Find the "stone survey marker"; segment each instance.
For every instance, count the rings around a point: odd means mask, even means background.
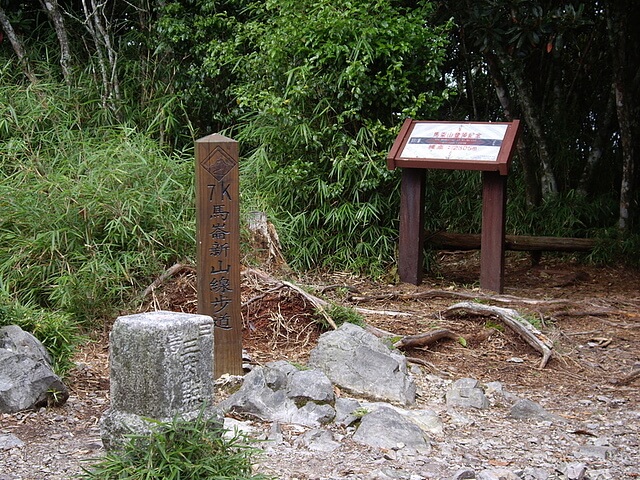
[[[177,416],[187,420],[195,418],[204,410],[205,419],[217,419],[218,413],[211,405],[213,398],[212,382],[213,362],[213,320],[209,316],[160,311],[118,317],[110,334],[110,390],[111,408],[103,415],[101,425],[103,443],[107,449],[118,447],[126,433],[146,434],[151,431],[151,423],[146,418],[169,421]]]

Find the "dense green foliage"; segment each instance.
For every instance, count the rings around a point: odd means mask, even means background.
[[[122,450],[114,450],[86,469],[82,478],[97,480],[134,480],[153,479],[174,480],[268,480],[266,476],[252,473],[251,459],[257,452],[246,437],[237,432],[229,436],[225,436],[228,432],[215,428],[200,417],[190,422],[175,419],[171,422],[159,422],[151,435],[131,435]]]
[[[75,347],[82,339],[79,334],[78,324],[70,315],[47,309],[20,304],[10,297],[6,291],[0,291],[0,327],[11,325],[16,325],[24,330],[32,333],[45,347],[50,354],[53,362],[52,367],[58,375],[63,376],[72,368],[73,364],[71,360]]]
[[[424,23],[431,13],[428,3],[419,8],[405,9],[387,0],[368,2],[292,0],[288,1],[268,1],[255,11],[256,20],[245,24],[245,34],[252,53],[245,58],[241,67],[243,81],[236,89],[243,114],[238,136],[251,150],[244,163],[243,170],[248,199],[277,219],[289,260],[294,268],[333,267],[379,272],[393,261],[398,200],[398,175],[386,169],[386,151],[397,133],[400,120],[406,115],[432,117],[446,95],[439,70],[443,60],[445,28],[426,28]]]
[[[5,153],[2,158],[0,184],[1,217],[0,222],[0,275],[4,288],[23,301],[68,312],[82,322],[112,314],[129,299],[132,291],[175,260],[193,256],[194,235],[193,166],[191,159],[168,155],[147,137],[128,127],[85,127],[76,106],[79,99],[47,85],[3,87],[1,104],[9,119],[0,146]]]
[[[0,201],[0,279],[4,322],[14,314],[46,339],[68,319],[71,330],[134,306],[141,289],[173,262],[194,257],[193,139],[219,130],[241,141],[242,209],[266,211],[279,232],[288,264],[300,270],[310,268],[348,269],[378,275],[394,263],[398,232],[399,174],[386,169],[385,157],[404,119],[498,121],[520,118],[525,127],[509,179],[508,233],[599,237],[605,240],[590,260],[639,262],[639,169],[633,139],[640,135],[640,84],[637,73],[640,38],[634,30],[640,11],[637,2],[540,2],[536,0],[421,1],[385,0],[205,0],[85,2],[52,0],[47,3],[0,0]],[[478,233],[481,226],[481,184],[478,172],[427,172],[427,229]],[[66,37],[53,27],[56,18],[64,23]],[[65,342],[48,342],[56,350]]]

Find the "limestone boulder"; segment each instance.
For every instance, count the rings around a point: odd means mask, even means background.
[[[360,424],[353,437],[354,441],[374,447],[389,450],[408,449],[425,454],[430,452],[431,448],[430,441],[421,428],[409,419],[402,415],[392,408],[386,407],[380,407],[362,417]]]
[[[241,388],[218,405],[223,411],[252,416],[263,420],[312,426],[316,426],[329,423],[335,418],[334,404],[335,400],[333,386],[325,374],[318,370],[300,370],[286,361],[276,361],[253,369],[245,378]]]
[[[29,410],[50,405],[62,405],[69,398],[69,393],[59,376],[54,373],[51,363],[51,358],[43,345],[31,334],[14,325],[0,327],[0,413],[12,413],[24,410]]]
[[[406,358],[402,355],[391,350],[383,341],[357,325],[346,323],[338,329],[325,333],[320,337],[317,345],[310,353],[309,366],[323,371],[333,383],[342,389],[354,394],[377,400],[394,402],[406,405],[414,405],[416,398],[416,383],[408,372]]]

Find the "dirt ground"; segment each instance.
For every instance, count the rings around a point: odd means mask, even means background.
[[[346,273],[293,279],[278,269],[268,271],[272,278],[292,281],[314,295],[341,305],[375,312],[362,314],[363,322],[399,336],[419,334],[445,328],[464,338],[466,345],[447,338],[425,347],[406,350],[405,354],[428,366],[437,374],[450,378],[472,377],[482,381],[501,381],[516,391],[522,389],[558,393],[580,390],[601,391],[603,395],[623,394],[640,401],[640,395],[629,395],[640,383],[637,377],[628,377],[640,367],[640,272],[628,269],[585,265],[568,256],[546,256],[534,267],[528,254],[507,252],[504,294],[479,290],[479,252],[442,252],[436,259],[434,272],[427,272],[421,286],[375,282]],[[253,276],[250,269],[243,274],[243,347],[257,364],[280,358],[303,363],[323,330],[317,313],[309,301],[285,286],[266,283]],[[541,356],[496,317],[459,314],[445,317],[445,309],[459,302],[474,300],[500,307],[513,309],[536,325],[554,343],[554,357],[543,370],[539,368]],[[176,277],[155,291],[150,307],[195,312],[195,273],[188,272]]]
[[[532,400],[545,399],[545,408],[578,419],[583,413],[566,409],[570,399],[591,397],[612,407],[610,421],[615,422],[617,407],[637,411],[640,401],[640,272],[624,268],[587,266],[570,257],[544,256],[536,267],[525,254],[507,254],[504,294],[479,290],[479,254],[475,252],[439,253],[433,272],[427,273],[421,286],[375,281],[345,273],[297,278],[277,268],[246,269],[242,276],[243,347],[257,365],[280,358],[304,364],[319,335],[325,330],[311,301],[278,280],[290,281],[310,294],[342,306],[365,309],[361,319],[370,326],[390,332],[397,338],[446,328],[465,341],[444,339],[423,347],[405,350],[406,355],[439,377],[454,380],[468,376],[484,382],[502,381],[508,391]],[[65,406],[0,416],[0,434],[14,434],[25,446],[0,452],[0,478],[54,480],[73,478],[87,459],[102,453],[98,420],[109,405],[108,325],[76,353],[75,367],[66,380],[72,394]],[[495,317],[464,314],[445,315],[447,309],[460,301],[478,301],[485,305],[509,308],[531,321],[553,342],[554,357],[541,369],[541,355]],[[186,266],[150,292],[141,310],[159,309],[196,312],[195,269]],[[298,452],[291,455],[291,469],[298,463]]]

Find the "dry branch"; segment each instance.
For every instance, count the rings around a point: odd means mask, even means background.
[[[334,321],[326,312],[326,308],[330,307],[330,303],[305,291],[293,283],[277,279],[263,271],[256,269],[247,269],[242,273],[245,275],[252,275],[267,283],[274,284],[278,286],[285,286],[298,293],[305,299],[310,302],[323,317],[332,328],[336,329],[338,328]]]
[[[406,336],[394,343],[393,347],[400,349],[414,348],[427,346],[443,339],[450,339],[456,341],[460,340],[461,337],[450,330],[446,329],[440,329],[420,334]]]
[[[551,341],[541,332],[529,322],[519,314],[516,310],[492,306],[471,302],[460,302],[448,308],[444,313],[445,316],[450,316],[456,314],[461,311],[478,315],[497,317],[524,340],[528,344],[543,356],[539,368],[544,368],[553,354],[552,350],[553,346]]]
[[[359,296],[353,295],[348,297],[349,301],[360,302],[379,301],[384,300],[388,301],[393,300],[415,300],[429,298],[457,298],[473,300],[487,300],[499,303],[518,303],[532,305],[554,305],[575,304],[571,300],[565,299],[542,300],[508,295],[494,295],[478,292],[469,293],[444,290],[426,290],[421,292],[411,293],[392,293],[377,295],[365,296],[361,295]]]
[[[616,385],[628,385],[638,378],[640,378],[640,366],[636,366],[632,372],[619,379],[615,380],[613,383]]]
[[[326,312],[326,308],[330,308],[333,304],[306,291],[294,284],[290,282],[276,279],[262,270],[256,269],[247,269],[242,273],[245,275],[252,275],[264,282],[281,286],[285,286],[299,293],[304,298],[314,305],[332,327],[337,330],[336,324]],[[379,310],[371,310],[362,308],[354,307],[355,311],[362,314],[376,314],[396,317],[399,316],[410,316],[413,314],[402,312]]]
[[[194,272],[197,270],[192,266],[179,263],[176,263],[171,267],[164,272],[145,289],[142,295],[143,299],[147,297],[150,293],[163,284],[170,278],[175,275],[184,271]]]

